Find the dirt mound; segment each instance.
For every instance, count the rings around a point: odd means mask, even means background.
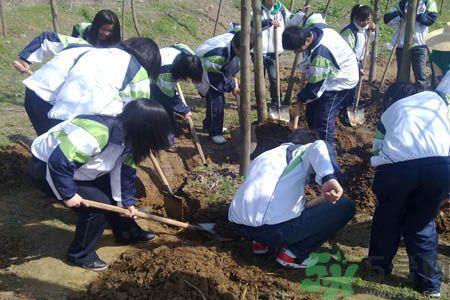
[[[30,152],[21,146],[17,146],[1,149],[0,154],[0,186],[2,191],[6,191],[10,189],[16,188],[21,185],[25,183],[24,173],[26,165],[30,156],[31,156]]]
[[[132,298],[147,299],[257,299],[271,299],[280,298],[313,299],[310,295],[300,293],[300,283],[294,279],[300,278],[302,272],[294,271],[282,271],[275,269],[266,274],[267,268],[262,269],[256,265],[249,265],[243,258],[249,254],[249,243],[237,242],[232,245],[234,250],[227,247],[205,246],[195,244],[173,247],[161,246],[150,251],[133,251],[122,255],[120,262],[113,265],[108,273],[103,276],[98,282],[92,284],[89,289],[89,296],[97,298],[132,299]],[[292,275],[296,278],[288,278]]]

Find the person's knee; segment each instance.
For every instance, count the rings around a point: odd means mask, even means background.
[[[336,204],[338,204],[341,211],[342,215],[347,221],[351,220],[354,216],[356,212],[356,208],[354,202],[350,199],[346,197],[344,197],[340,199]]]

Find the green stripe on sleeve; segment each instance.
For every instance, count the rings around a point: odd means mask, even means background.
[[[131,83],[136,83],[141,81],[146,80],[149,78],[147,71],[146,71],[142,66],[132,80]]]
[[[68,160],[72,162],[76,162],[81,163],[83,164],[88,162],[90,158],[90,156],[84,153],[78,149],[73,144],[68,137],[67,133],[63,131],[59,131],[51,133],[60,141],[59,146],[61,150]]]
[[[100,148],[103,149],[106,145],[108,141],[109,137],[109,131],[108,127],[98,122],[92,120],[79,118],[76,118],[71,121],[73,124],[78,126],[82,128],[95,138],[98,143]]]

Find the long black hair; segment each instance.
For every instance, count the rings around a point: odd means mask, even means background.
[[[176,59],[175,63],[172,67],[171,73],[174,80],[178,81],[179,80],[185,80],[188,78],[195,82],[199,82],[202,80],[203,70],[201,61],[199,57],[195,55],[188,55],[184,53],[179,53],[180,57]]]
[[[151,150],[157,150],[166,149],[169,145],[168,136],[172,131],[172,125],[168,115],[163,106],[154,100],[146,99],[137,99],[126,104],[123,111],[118,117],[122,120],[125,134],[125,143],[127,146],[131,146],[133,158],[138,165],[141,162],[149,155]]]
[[[160,73],[161,61],[161,57],[158,45],[152,39],[148,38],[130,38],[120,43],[119,46],[123,48],[127,52],[135,57],[141,66],[146,70],[148,74],[152,79],[156,79]]]
[[[369,18],[373,13],[373,9],[370,6],[357,4],[352,8],[350,16],[350,21],[352,22],[358,20],[365,20]]]
[[[88,34],[87,41],[91,44],[96,46],[107,47],[117,44],[121,41],[120,26],[119,18],[113,11],[109,10],[100,10],[95,16],[92,22],[91,28]],[[98,41],[98,34],[101,27],[106,24],[113,24],[113,29],[112,34],[108,40],[104,41]]]
[[[423,85],[412,83],[408,83],[396,82],[389,86],[384,95],[383,101],[384,107],[384,111],[397,101],[410,96],[424,91],[426,89]]]

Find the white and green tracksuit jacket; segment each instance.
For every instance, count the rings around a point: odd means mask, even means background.
[[[61,123],[51,129],[46,133],[36,138],[32,145],[32,152],[34,157],[47,164],[46,180],[56,197],[60,200],[67,200],[74,196],[77,191],[76,181],[90,181],[106,174],[110,175],[111,190],[113,199],[120,205],[127,206],[133,205],[137,201],[135,197],[136,165],[132,159],[131,148],[124,146],[124,135],[122,122],[115,117],[84,115]]]

